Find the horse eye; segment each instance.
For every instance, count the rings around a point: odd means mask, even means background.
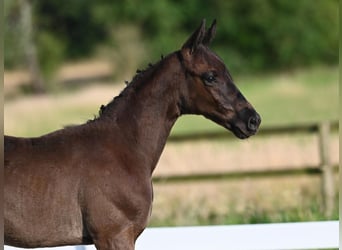
[[[206,72],[208,73],[204,73],[202,76],[202,81],[203,79],[204,83],[210,84],[214,82],[215,80],[216,82],[216,78],[214,73],[212,72]]]

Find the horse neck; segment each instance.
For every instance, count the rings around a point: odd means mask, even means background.
[[[136,145],[136,150],[139,150],[139,155],[144,155],[150,159],[151,173],[152,173],[158,161],[174,123],[181,114],[179,106],[180,94],[180,84],[182,81],[181,66],[176,54],[174,53],[165,58],[156,65],[149,69],[140,77],[131,83],[114,102],[110,103],[105,109],[108,116],[115,120],[115,126],[117,126],[120,132],[124,134],[126,138],[129,138],[131,149]]]

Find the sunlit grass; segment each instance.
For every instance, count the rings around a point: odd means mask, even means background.
[[[68,93],[57,93],[48,95],[36,96],[24,96],[5,102],[4,111],[4,127],[5,133],[18,136],[38,136],[64,127],[65,126],[85,123],[88,119],[93,119],[95,115],[98,115],[99,107],[103,104],[108,103],[114,96],[118,94],[120,90],[120,86],[99,85],[97,86],[91,86],[78,91],[72,91]]]

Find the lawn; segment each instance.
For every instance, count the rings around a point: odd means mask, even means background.
[[[214,224],[218,225],[231,224],[279,223],[284,222],[310,221],[331,220],[338,220],[339,216],[338,205],[338,192],[336,192],[335,201],[336,205],[332,215],[327,218],[322,212],[320,190],[320,178],[317,176],[285,176],[272,178],[267,177],[252,179],[254,178],[247,178],[235,180],[207,181],[183,183],[171,184],[159,184],[155,185],[155,190],[153,210],[150,225],[153,226],[181,226]],[[338,190],[338,177],[336,174],[336,190]]]

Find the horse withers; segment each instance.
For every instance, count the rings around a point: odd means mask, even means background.
[[[195,114],[202,115],[230,130],[240,139],[248,138],[257,132],[260,122],[260,117],[234,84],[231,76],[222,60],[208,48],[216,32],[216,21],[206,31],[204,19],[199,27],[184,44],[181,49],[170,54],[133,78],[126,88],[106,106],[101,107],[99,116],[82,125],[68,127],[37,138],[22,138],[5,136],[4,187],[4,218],[5,244],[20,247],[30,248],[86,244],[95,244],[97,249],[132,250],[138,237],[146,227],[151,210],[152,200],[152,174],[162,152],[171,129],[177,118],[184,114]]]

